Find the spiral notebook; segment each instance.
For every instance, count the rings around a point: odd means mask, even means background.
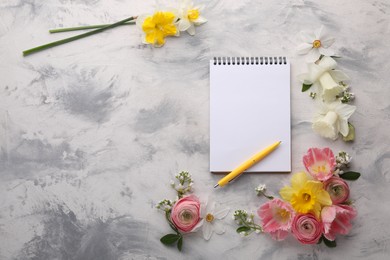
[[[290,80],[290,65],[285,57],[216,57],[210,61],[210,172],[229,172],[258,152],[277,141],[282,142],[277,149],[251,168],[246,172],[291,172],[291,166]]]

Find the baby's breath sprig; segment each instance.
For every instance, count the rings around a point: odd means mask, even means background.
[[[173,201],[166,199],[165,199],[161,201],[157,204],[156,208],[166,212],[169,211],[171,211],[171,209],[174,203]]]
[[[243,236],[247,236],[253,232],[259,233],[263,231],[261,226],[254,223],[254,214],[248,214],[248,212],[244,210],[236,210],[233,215],[233,218],[238,225],[240,225],[241,226],[237,228],[236,232]]]
[[[176,180],[180,183],[177,184],[173,181],[171,181],[171,187],[177,191],[179,199],[180,198],[181,198],[187,193],[192,192],[192,186],[194,182],[193,182],[191,174],[188,173],[190,172],[183,171],[181,172],[175,176]]]
[[[266,194],[265,191],[266,193],[266,185],[264,184],[260,184],[259,186],[255,188],[255,189],[257,196],[261,196],[262,195],[267,198],[271,200],[275,198],[274,197]]]
[[[348,169],[350,165],[350,162],[352,158],[349,154],[344,151],[340,151],[336,157],[336,168],[338,171],[339,169],[338,174],[342,174],[344,169],[345,170]]]

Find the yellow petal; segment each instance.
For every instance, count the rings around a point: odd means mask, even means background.
[[[156,36],[155,32],[151,32],[153,33],[147,33],[145,37],[145,41],[150,44],[154,44],[156,40]]]
[[[318,191],[316,195],[317,195],[317,198],[316,198],[318,202],[324,206],[328,206],[332,205],[332,202],[330,196],[328,192],[324,190],[319,190],[321,191]]]
[[[291,179],[291,184],[293,189],[301,189],[305,184],[308,179],[308,177],[306,173],[304,172],[299,172],[294,174]]]
[[[156,37],[157,45],[160,46],[164,45],[165,41],[163,32],[159,31],[156,32]]]
[[[165,36],[172,36],[176,34],[177,32],[177,28],[176,26],[172,24],[167,24],[169,25],[164,26],[164,32]]]
[[[279,192],[279,193],[284,200],[289,201],[290,201],[294,192],[294,191],[291,187],[287,186],[283,187]]]
[[[148,17],[144,20],[144,21],[142,25],[142,29],[145,33],[155,30],[155,24],[152,17],[150,16]]]

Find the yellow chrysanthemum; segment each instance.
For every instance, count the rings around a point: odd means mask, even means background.
[[[142,25],[142,29],[145,34],[145,39],[144,39],[146,43],[151,44],[158,46],[162,46],[165,42],[165,37],[169,36],[173,36],[177,34],[178,30],[175,24],[174,25],[175,19],[175,14],[171,12],[166,12],[158,11],[151,16],[147,16],[143,21]]]
[[[305,214],[310,212],[314,214],[318,217],[320,216],[320,213],[323,206],[328,206],[332,205],[332,202],[330,196],[326,190],[325,191],[321,182],[310,179],[308,175],[304,172],[300,172],[293,175],[291,179],[291,186],[286,186],[281,189],[279,193],[283,199],[290,202],[295,211]]]

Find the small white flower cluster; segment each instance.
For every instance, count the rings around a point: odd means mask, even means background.
[[[236,210],[233,215],[233,220],[235,220],[236,224],[242,226],[238,228],[237,231],[241,236],[247,236],[251,233],[253,232],[258,233],[262,232],[262,228],[254,222],[254,213],[248,214],[248,212],[244,210]]]
[[[192,187],[194,182],[193,182],[191,174],[188,172],[183,171],[176,175],[175,176],[176,180],[180,183],[177,184],[173,181],[171,181],[171,187],[177,191],[179,196],[180,197],[188,192],[192,192]]]
[[[354,100],[355,95],[349,91],[349,86],[343,83],[350,79],[345,73],[340,70],[336,69],[337,65],[333,51],[329,47],[334,43],[335,39],[325,35],[323,26],[313,34],[301,34],[304,43],[298,46],[298,54],[307,54],[308,68],[308,72],[297,76],[302,82],[302,92],[313,89],[318,92],[311,92],[309,96],[314,100],[318,93],[320,100],[318,102],[319,110],[313,121],[312,128],[314,131],[323,137],[335,140],[342,134],[344,141],[354,141],[355,133],[353,125],[348,122],[349,119],[356,110],[355,106],[346,104]]]
[[[173,201],[166,199],[165,199],[161,201],[157,204],[156,208],[164,211],[170,211],[174,203]]]
[[[244,220],[246,221],[248,217],[248,212],[244,210],[236,210],[233,215],[233,220],[235,220],[235,222],[239,225],[240,225],[244,224]]]
[[[256,191],[257,196],[262,196],[260,195],[264,196],[269,199],[273,199],[275,197],[266,194],[265,191],[266,193],[266,185],[264,184],[260,184],[259,186],[255,188],[255,193]]]
[[[336,168],[338,172],[339,175],[343,174],[345,169],[349,168],[350,165],[349,165],[352,159],[352,158],[349,154],[344,151],[340,151],[336,157]]]

